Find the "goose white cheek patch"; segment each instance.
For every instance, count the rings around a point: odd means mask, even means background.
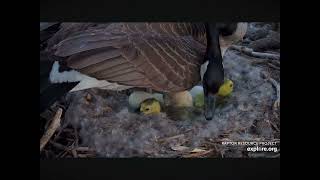
[[[201,81],[203,81],[203,77],[207,69],[207,67],[209,63],[209,61],[206,61],[205,63],[201,65],[200,71]]]

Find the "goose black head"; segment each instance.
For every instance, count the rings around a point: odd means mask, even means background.
[[[205,119],[210,120],[213,118],[215,110],[216,97],[218,93],[220,87],[224,81],[224,68],[222,62],[223,61],[220,43],[220,37],[232,37],[228,39],[232,41],[239,36],[232,36],[237,33],[242,32],[238,23],[206,23],[207,47],[206,55],[205,60],[209,62],[207,66],[206,70],[203,76],[203,85],[205,101],[204,111]],[[227,47],[222,47],[225,48]]]
[[[224,70],[222,65],[219,65],[215,63],[210,63],[210,61],[207,67],[207,70],[204,75],[203,80],[203,85],[205,101],[204,111],[205,113],[205,117],[208,121],[212,119],[214,114],[215,108],[216,97],[220,87],[223,84],[224,80]]]

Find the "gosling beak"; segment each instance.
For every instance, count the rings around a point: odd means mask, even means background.
[[[208,93],[209,94],[205,95],[205,99],[203,100],[205,100],[204,109],[204,113],[206,120],[212,120],[213,116],[214,116],[215,108],[216,95],[215,95]]]

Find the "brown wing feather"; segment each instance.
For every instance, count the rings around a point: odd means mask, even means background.
[[[76,69],[83,73],[96,78],[131,86],[152,88],[159,91],[180,91],[190,88],[200,81],[200,68],[203,58],[205,47],[189,34],[190,30],[186,24],[166,23],[115,23],[103,25],[101,23],[98,28],[92,24],[73,24],[66,24],[61,30],[67,32],[58,32],[56,36],[51,40],[51,50],[55,55],[63,57],[68,57],[66,61],[71,68]]]

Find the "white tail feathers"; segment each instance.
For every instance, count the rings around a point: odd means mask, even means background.
[[[118,90],[118,91],[130,88],[129,86],[120,85],[116,83],[111,83],[107,81],[103,80],[98,80],[92,77],[90,77],[77,71],[73,70],[69,71],[59,72],[59,64],[56,60],[53,65],[50,73],[50,77],[49,78],[51,83],[56,83],[75,82],[79,82],[79,84],[70,91],[78,91],[86,89],[94,88],[98,88],[112,90]]]

